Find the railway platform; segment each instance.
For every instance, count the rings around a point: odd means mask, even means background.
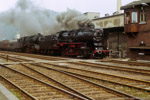
[[[20,100],[15,96],[4,86],[0,83],[0,100]]]

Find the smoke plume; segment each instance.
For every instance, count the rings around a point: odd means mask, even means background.
[[[47,9],[41,8],[36,5],[35,6],[31,0],[18,0],[18,1],[15,7],[8,10],[8,11],[0,13],[0,40],[8,39],[10,40],[16,37],[17,34],[20,34],[21,37],[26,36],[33,35],[38,33],[42,33],[44,35],[52,34],[57,32],[61,30],[68,30],[81,28],[91,25],[91,21],[81,13],[77,11],[68,9],[66,12],[58,13]]]
[[[74,29],[85,28],[89,28],[93,26],[92,22],[90,21],[92,20],[90,20],[85,16],[79,12],[74,10],[68,9],[67,11],[62,13],[57,16],[57,21],[59,25],[62,29],[69,30]]]

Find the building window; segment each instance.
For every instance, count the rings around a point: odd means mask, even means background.
[[[128,11],[126,14],[125,12],[125,24],[129,24],[130,22],[130,15]]]
[[[140,16],[140,22],[146,22],[146,14],[144,9],[142,8],[141,7]]]
[[[137,23],[138,22],[137,13],[138,12],[132,12],[132,23]]]

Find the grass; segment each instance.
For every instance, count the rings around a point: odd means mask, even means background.
[[[131,59],[129,57],[128,62],[131,62]]]
[[[21,97],[18,92],[17,92],[13,89],[9,90],[20,100],[21,100]]]

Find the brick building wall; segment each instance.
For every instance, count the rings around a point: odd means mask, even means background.
[[[145,7],[146,19],[146,23],[140,23],[140,14],[141,6],[137,6],[139,7],[132,9],[128,9],[124,11],[127,12],[127,11],[130,12],[137,11],[138,13],[138,23],[136,24],[137,26],[138,31],[136,34],[135,32],[133,37],[128,36],[127,40],[128,50],[128,57],[129,57],[133,60],[150,60],[150,7]],[[140,46],[141,41],[144,41],[145,46],[140,47],[142,46]],[[129,31],[131,30],[126,30],[128,35],[133,34],[131,31],[131,34]],[[124,26],[128,28],[125,29],[128,29],[132,27],[130,25],[130,27],[128,26]],[[135,47],[134,49],[131,47]],[[147,49],[144,49],[145,48]]]
[[[135,36],[137,37],[131,38],[128,37],[127,39],[128,51],[128,57],[129,57],[133,60],[150,60],[150,48],[149,50],[147,49],[137,49],[139,48],[135,49],[131,49],[131,47],[140,47],[140,42],[143,41],[144,41],[145,45],[144,47],[150,47],[150,32],[140,32]],[[144,53],[144,55],[140,55],[139,53]]]

